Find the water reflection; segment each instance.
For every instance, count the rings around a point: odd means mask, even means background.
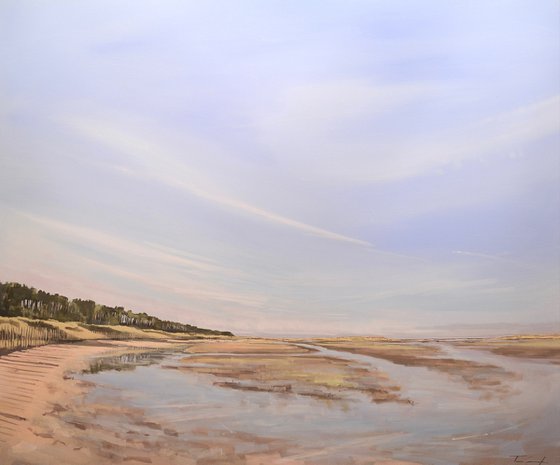
[[[144,353],[129,353],[116,356],[106,357],[95,359],[91,361],[87,369],[82,370],[82,374],[95,374],[106,371],[133,371],[139,366],[147,366],[158,363],[167,355],[161,352],[146,352]]]

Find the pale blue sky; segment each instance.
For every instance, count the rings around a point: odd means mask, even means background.
[[[556,1],[127,1],[5,1],[0,6],[0,281],[19,280],[38,287],[201,325],[247,334],[416,334],[436,327],[503,328],[559,323],[560,281],[560,2]]]

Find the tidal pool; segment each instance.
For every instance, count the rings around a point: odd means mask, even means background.
[[[427,367],[399,365],[386,360],[308,345],[317,356],[335,357],[362,366],[371,366],[387,374],[390,380],[400,386],[402,395],[414,403],[391,402],[375,403],[366,395],[356,391],[343,400],[317,399],[288,392],[263,392],[231,389],[215,385],[216,376],[176,369],[187,355],[182,352],[149,352],[139,355],[92,361],[92,369],[79,375],[80,380],[94,383],[73,411],[61,416],[62,421],[82,422],[84,443],[102,454],[104,441],[116,447],[107,446],[118,459],[155,463],[164,456],[162,463],[179,464],[322,464],[372,464],[383,461],[397,460],[430,465],[519,463],[537,456],[548,457],[544,463],[552,463],[560,450],[560,371],[557,366],[534,360],[514,359],[481,351],[440,344],[441,356],[494,365],[509,373],[507,394],[493,394],[491,389],[474,390],[460,378]]]

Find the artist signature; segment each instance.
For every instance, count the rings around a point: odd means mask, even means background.
[[[512,464],[513,463],[530,464],[542,465],[550,463],[546,461],[546,457],[545,456],[539,457],[534,457],[523,455],[517,455],[515,456],[511,456],[513,460]]]

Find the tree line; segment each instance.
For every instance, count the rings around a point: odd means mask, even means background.
[[[71,300],[66,297],[57,293],[53,294],[18,283],[12,282],[0,283],[0,316],[12,317],[19,316],[35,319],[52,319],[60,321],[75,321],[88,324],[109,325],[119,325],[130,326],[142,329],[162,330],[168,332],[179,332],[196,333],[232,336],[231,332],[206,329],[191,325],[171,321],[163,320],[145,313],[137,313],[120,306],[111,307],[99,304],[92,300],[75,299]]]

